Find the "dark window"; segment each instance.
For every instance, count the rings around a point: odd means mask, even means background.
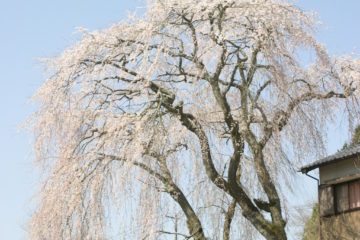
[[[320,216],[325,216],[329,215],[334,214],[334,206],[333,187],[331,186],[319,186],[319,191],[320,209]]]
[[[358,179],[357,181],[351,182],[349,184],[349,200],[350,208],[352,209],[356,208],[360,208],[360,182]]]
[[[349,209],[349,187],[348,183],[345,183],[341,184],[335,185],[335,190],[336,208],[336,212],[341,212],[345,211]]]
[[[333,185],[325,185],[319,186],[320,215],[321,216],[325,216],[332,215],[336,213],[339,213],[354,209],[360,208],[360,178],[359,180],[347,182],[339,184]]]

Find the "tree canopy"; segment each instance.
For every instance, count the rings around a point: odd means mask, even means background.
[[[291,185],[291,179],[301,159],[324,150],[324,137],[327,124],[332,121],[337,112],[347,110],[345,115],[352,119],[358,116],[358,106],[356,100],[359,96],[360,60],[351,56],[331,57],[323,46],[315,38],[317,19],[290,3],[273,0],[154,0],[149,2],[145,13],[100,31],[89,32],[84,30],[81,39],[58,56],[48,60],[48,78],[33,97],[41,105],[29,121],[34,133],[35,162],[41,167],[43,185],[39,191],[37,207],[30,222],[30,239],[106,239],[117,229],[124,239],[165,239],[172,235],[186,239],[238,239],[246,234],[250,240],[259,234],[268,239],[287,239],[286,189]]]

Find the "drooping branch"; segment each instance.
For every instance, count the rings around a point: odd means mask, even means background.
[[[180,207],[183,211],[187,219],[187,225],[190,235],[196,240],[206,240],[201,223],[198,217],[188,201],[184,194],[181,190],[175,183],[172,178],[169,170],[166,163],[166,158],[162,155],[157,154],[153,152],[151,153],[146,153],[151,157],[155,158],[160,164],[161,173],[157,172],[147,165],[143,163],[136,161],[131,161],[131,164],[140,168],[148,173],[152,176],[159,180],[164,186],[166,192],[178,203]],[[101,154],[101,158],[107,158],[113,161],[118,161],[123,162],[127,160],[113,155]]]

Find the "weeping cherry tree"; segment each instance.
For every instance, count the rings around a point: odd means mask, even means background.
[[[360,60],[350,56],[332,57],[314,37],[318,23],[314,16],[289,3],[279,0],[153,0],[148,3],[145,13],[100,31],[82,31],[81,39],[65,50],[58,56],[47,60],[48,78],[32,98],[40,105],[28,122],[34,134],[34,156],[41,173],[41,184],[36,200],[36,207],[29,223],[29,239],[108,239],[115,235],[122,239],[251,239],[260,238],[285,240],[289,235],[288,195],[297,166],[311,154],[323,154],[327,124],[333,122],[339,112],[354,121],[359,115],[357,101],[360,91]]]

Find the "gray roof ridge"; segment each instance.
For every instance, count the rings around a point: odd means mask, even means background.
[[[319,167],[320,166],[329,164],[345,158],[347,158],[360,153],[360,145],[359,143],[355,145],[351,145],[342,150],[340,150],[335,153],[320,159],[314,162],[301,167],[299,171],[303,173],[306,173],[310,171]]]

